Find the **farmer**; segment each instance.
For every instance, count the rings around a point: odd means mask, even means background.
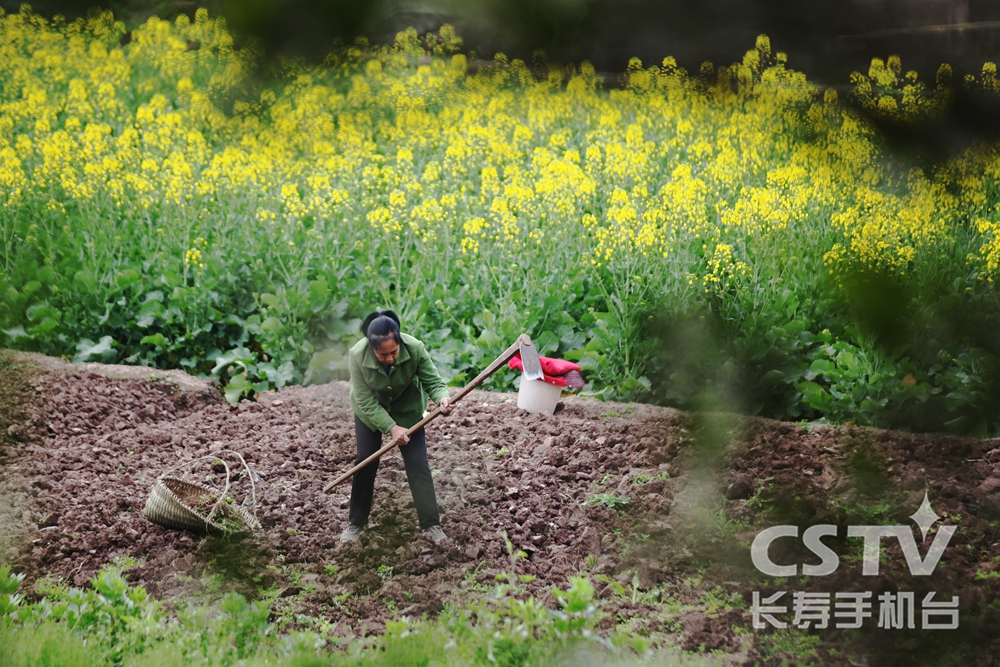
[[[408,481],[416,508],[421,529],[437,544],[447,538],[441,527],[431,472],[428,464],[424,427],[408,437],[407,430],[421,420],[430,397],[446,415],[451,411],[449,392],[422,343],[411,336],[401,333],[399,318],[392,310],[371,312],[364,320],[361,329],[365,337],[352,347],[349,353],[350,383],[350,401],[355,414],[358,464],[382,448],[382,435],[387,433],[392,441],[399,443]],[[379,463],[378,459],[354,474],[350,503],[349,524],[341,536],[343,542],[356,541],[367,525],[373,500],[375,478]]]

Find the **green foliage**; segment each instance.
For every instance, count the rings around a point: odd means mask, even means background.
[[[792,627],[772,632],[762,637],[759,643],[759,649],[764,660],[780,654],[789,654],[791,660],[790,664],[815,664],[818,660],[817,645],[821,643],[822,639],[819,635],[809,633],[805,631]]]
[[[836,502],[836,506],[845,512],[849,523],[860,525],[892,525],[898,522],[893,515],[899,507],[901,502],[907,497],[907,491],[899,491],[882,494],[874,497],[864,497],[849,501],[840,497]]]
[[[752,496],[747,499],[748,506],[756,512],[766,512],[770,510],[771,506],[774,502],[773,492],[774,486],[774,482],[769,482],[765,485],[762,480],[756,480],[756,488]]]
[[[24,578],[24,573],[13,574],[9,565],[0,566],[0,619],[9,617],[15,613],[23,598],[16,592]]]
[[[551,612],[554,620],[554,631],[560,638],[577,636],[590,637],[597,622],[597,609],[594,603],[594,587],[585,575],[578,575],[569,577],[570,587],[564,591],[557,587],[553,589],[553,594],[560,608]]]
[[[581,504],[585,506],[601,504],[617,512],[622,511],[626,505],[630,504],[630,499],[623,496],[619,496],[609,493],[599,493],[589,497]]]
[[[720,586],[716,586],[702,594],[702,602],[706,615],[713,616],[723,611],[735,608],[746,608],[746,604],[741,594],[737,593],[730,593]]]
[[[274,628],[268,621],[269,611],[268,606],[260,601],[249,602],[240,594],[232,592],[223,597],[220,608],[224,614],[216,630],[216,636],[223,646],[232,646],[235,650],[235,655],[238,660],[253,655]]]
[[[510,561],[510,569],[497,575],[498,585],[462,608],[446,607],[437,621],[388,618],[384,636],[354,639],[344,652],[327,653],[328,638],[309,630],[280,633],[269,619],[272,610],[263,601],[249,601],[236,592],[229,592],[214,607],[178,604],[175,612],[168,614],[139,587],[130,587],[121,572],[136,562],[123,559],[102,569],[86,590],[68,587],[49,579],[36,586],[46,597],[29,605],[16,595],[23,577],[0,568],[0,585],[6,610],[0,620],[0,664],[27,667],[78,665],[99,667],[126,664],[141,667],[171,667],[194,664],[228,667],[247,665],[492,665],[558,664],[562,657],[580,648],[612,655],[615,646],[631,646],[627,637],[601,638],[595,631],[603,616],[590,579],[584,575],[570,577],[566,588],[552,588],[553,609],[524,594],[523,585],[535,577],[516,573],[525,555],[502,534]],[[309,619],[301,616],[295,622],[305,625]],[[640,600],[655,599],[642,592]]]
[[[4,617],[14,620],[18,625],[31,626],[44,622],[59,622],[66,628],[85,638],[101,656],[101,660],[120,661],[126,654],[141,653],[164,629],[161,604],[148,598],[146,591],[141,587],[129,587],[121,570],[121,564],[112,564],[102,569],[90,582],[92,588],[84,589],[55,586],[49,588],[50,596],[32,604],[23,604],[20,596],[9,592]],[[0,590],[15,591],[21,580],[11,574],[7,568],[0,568]]]
[[[51,622],[37,625],[31,624],[21,627],[16,627],[0,622],[0,663],[6,667],[65,667],[70,665],[82,667],[87,667],[92,663],[91,656],[84,644],[83,638],[64,624],[59,624]]]
[[[441,619],[452,637],[448,645],[460,650],[464,647],[475,663],[519,666],[534,662],[551,653],[554,647],[567,647],[580,640],[597,641],[605,646],[611,646],[594,633],[601,616],[594,599],[594,589],[587,576],[570,577],[568,589],[553,588],[553,596],[559,606],[555,609],[548,609],[533,597],[522,599],[515,597],[509,584],[498,584],[492,597],[481,600],[462,610],[448,609]],[[516,579],[512,573],[508,573],[503,578]]]
[[[44,640],[39,658],[26,654],[21,642],[7,647],[14,660],[28,660],[22,664],[120,664],[123,660],[151,653],[143,659],[150,664],[161,664],[173,654],[184,657],[188,665],[193,657],[225,667],[255,656],[265,650],[271,651],[307,642],[315,648],[316,638],[292,634],[275,643],[268,604],[259,601],[249,602],[240,594],[231,591],[223,597],[217,610],[199,607],[181,609],[177,619],[167,618],[160,603],[150,598],[142,587],[128,585],[122,570],[135,564],[134,560],[126,559],[109,564],[90,580],[90,588],[82,589],[50,582],[43,587],[47,597],[28,605],[15,593],[23,577],[11,574],[9,568],[0,568],[0,590],[4,591],[4,612],[0,617],[0,630],[30,637],[36,634]],[[85,656],[80,661],[60,662],[61,657],[47,663],[45,655],[59,656],[73,654],[85,646]],[[158,649],[164,642],[172,645],[169,651]]]
[[[714,531],[719,538],[727,538],[747,530],[750,525],[750,520],[743,518],[730,518],[726,513],[724,506],[714,513],[710,513],[710,520]]]
[[[400,620],[387,620],[386,625],[386,632],[380,643],[380,650],[373,652],[355,664],[376,666],[389,665],[400,667],[425,667],[426,665],[440,663],[448,637],[438,629],[425,626],[421,627],[404,618]]]

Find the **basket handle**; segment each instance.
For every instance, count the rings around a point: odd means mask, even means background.
[[[233,454],[239,459],[251,483],[252,513],[255,520],[259,525],[259,519],[256,513],[256,488],[254,480],[254,474],[249,468],[243,456],[238,451],[226,449],[210,454],[194,458],[176,465],[169,469],[157,478],[160,479],[179,470],[189,468],[199,462],[209,459],[218,460],[224,465],[226,472],[226,480],[224,489],[206,517],[206,523],[210,522],[214,514],[230,490],[231,471],[229,466],[219,454]]]

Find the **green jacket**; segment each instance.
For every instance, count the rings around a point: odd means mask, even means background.
[[[399,354],[388,375],[377,360],[366,339],[362,339],[352,347],[349,353],[350,383],[350,401],[355,414],[371,429],[386,433],[396,424],[408,429],[421,420],[428,403],[428,394],[435,403],[440,404],[441,399],[449,397],[449,392],[424,346],[418,339],[403,333]]]

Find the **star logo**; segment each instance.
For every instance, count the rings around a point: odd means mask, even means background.
[[[927,534],[929,530],[940,518],[931,507],[926,489],[925,489],[925,495],[922,503],[919,509],[910,517],[921,531],[922,535],[922,540],[926,540]]]

